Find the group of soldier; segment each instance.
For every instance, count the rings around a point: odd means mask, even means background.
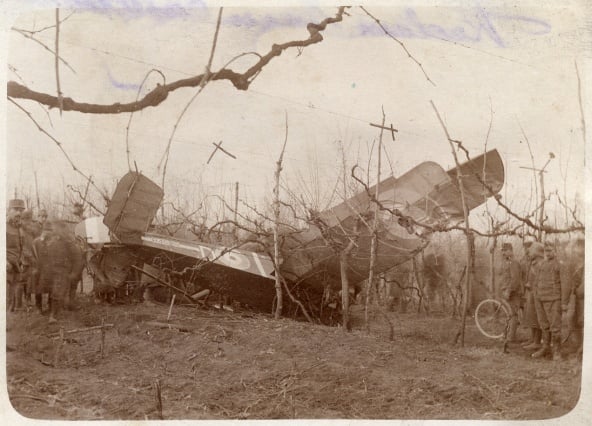
[[[577,347],[576,352],[581,356],[583,347],[584,305],[584,240],[580,237],[572,244],[572,249],[564,261],[559,261],[557,254],[557,246],[550,242],[543,244],[536,241],[524,241],[525,255],[521,262],[515,259],[512,244],[506,243],[502,244],[501,295],[508,303],[512,310],[507,338],[507,342],[517,342],[516,333],[519,322],[519,312],[522,312],[522,325],[530,330],[530,339],[521,346],[526,350],[532,351],[532,358],[542,358],[551,355],[555,361],[563,359],[562,346],[562,332],[562,324],[567,323],[563,330],[567,336],[574,335]]]
[[[6,237],[7,309],[11,312],[29,307],[33,302],[37,312],[43,313],[43,299],[46,294],[50,323],[56,322],[62,307],[72,308],[77,285],[81,278],[84,262],[73,237],[69,233],[67,223],[62,220],[49,220],[46,210],[38,210],[38,220],[33,220],[32,210],[27,210],[24,201],[19,199],[13,199],[8,201],[6,229]]]

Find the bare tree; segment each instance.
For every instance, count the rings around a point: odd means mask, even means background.
[[[273,229],[274,249],[274,253],[273,257],[275,273],[275,284],[277,303],[275,313],[275,317],[276,319],[280,317],[282,312],[282,304],[283,300],[282,293],[282,287],[280,267],[280,244],[279,237],[280,215],[280,198],[279,194],[280,186],[280,176],[282,169],[282,162],[288,138],[288,117],[286,112],[285,135],[285,139],[278,159],[276,163],[276,170],[274,176],[275,180],[274,191],[274,224]]]

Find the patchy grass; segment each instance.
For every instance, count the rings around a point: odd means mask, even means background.
[[[24,311],[7,316],[7,380],[10,400],[17,412],[27,417],[49,419],[158,419],[156,382],[160,383],[163,419],[279,419],[302,418],[393,419],[539,419],[558,417],[570,411],[578,401],[582,364],[573,356],[561,362],[534,360],[517,345],[504,354],[500,344],[479,335],[470,319],[467,323],[465,348],[451,346],[459,322],[448,317],[389,313],[394,329],[394,341],[388,341],[389,327],[373,314],[370,332],[363,331],[361,322],[351,333],[344,333],[342,329],[286,320],[248,312],[230,312],[191,307],[175,306],[169,323],[180,325],[187,331],[149,326],[148,321],[166,322],[168,306],[156,305],[103,306],[82,299],[83,310],[65,313],[58,325],[47,325],[47,317]],[[52,366],[58,340],[46,336],[57,331],[99,325],[102,320],[115,326],[106,332],[104,357],[100,355],[100,331],[67,335],[56,366]]]

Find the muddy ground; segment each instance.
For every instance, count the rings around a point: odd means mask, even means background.
[[[388,328],[380,317],[372,315],[370,332],[363,330],[360,323],[352,332],[344,333],[341,328],[316,325],[244,311],[230,312],[209,307],[174,306],[169,323],[182,328],[164,328],[154,322],[167,323],[168,305],[98,305],[88,296],[81,296],[82,310],[75,312],[65,312],[58,324],[47,324],[47,317],[33,312],[17,312],[7,314],[7,385],[11,404],[20,415],[37,419],[282,419],[301,418],[384,419],[546,419],[565,415],[577,404],[580,392],[581,362],[573,354],[561,362],[533,359],[517,344],[504,354],[500,343],[481,336],[469,318],[464,348],[451,345],[459,321],[443,314],[389,313],[394,326],[394,341],[388,339]],[[61,339],[52,337],[52,333],[99,325],[103,322],[114,326],[106,331],[102,357],[100,331],[66,334],[57,359],[55,355]],[[580,405],[571,415],[570,424],[584,423],[583,411]],[[19,414],[4,413],[13,421]],[[526,338],[526,330],[520,330],[520,335]]]

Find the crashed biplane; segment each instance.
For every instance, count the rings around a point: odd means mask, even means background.
[[[317,319],[323,321],[328,291],[340,289],[340,251],[350,243],[347,272],[350,284],[360,283],[368,277],[375,202],[376,197],[380,207],[377,226],[378,243],[375,273],[386,271],[409,260],[426,246],[434,229],[461,222],[464,218],[460,191],[457,185],[457,169],[445,170],[435,162],[423,162],[398,178],[390,177],[378,183],[378,197],[375,186],[368,188],[349,199],[325,211],[314,214],[307,229],[289,235],[284,241],[280,271],[292,292]],[[207,290],[229,295],[232,299],[259,311],[271,312],[276,295],[274,285],[275,273],[272,259],[263,253],[167,236],[151,231],[151,225],[164,196],[162,189],[140,173],[130,172],[120,180],[101,225],[95,217],[79,225],[78,234],[84,236],[91,246],[101,245],[91,262],[95,281],[116,288],[135,288],[157,283],[181,295],[177,300],[194,300],[193,296]],[[470,211],[498,193],[504,184],[504,168],[499,152],[492,150],[459,166],[467,206]],[[296,313],[299,309],[289,300],[284,300],[285,312]]]

